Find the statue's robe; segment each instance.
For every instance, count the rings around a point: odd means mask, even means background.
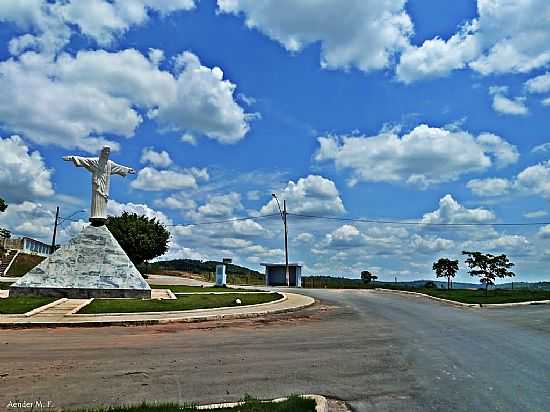
[[[110,175],[117,174],[123,176],[127,176],[132,169],[128,167],[120,165],[110,160],[103,161],[99,158],[90,158],[75,156],[70,156],[70,158],[77,167],[83,167],[92,173],[92,189],[90,219],[107,219],[106,211],[109,194]]]

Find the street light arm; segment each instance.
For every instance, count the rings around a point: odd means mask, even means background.
[[[279,201],[275,193],[273,193],[272,196],[276,201],[280,214],[281,217],[284,222],[284,215],[282,209],[281,209]]]
[[[81,213],[87,211],[83,209],[81,210],[76,211],[67,217],[61,219],[65,219],[67,220],[71,218],[75,215],[79,213]]]

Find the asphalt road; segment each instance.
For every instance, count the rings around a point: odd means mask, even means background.
[[[104,404],[137,403],[143,401],[194,401],[203,403],[236,400],[247,393],[264,399],[295,393],[318,393],[345,400],[357,411],[550,411],[550,305],[503,309],[461,309],[420,298],[364,291],[339,291],[321,290],[303,292],[320,299],[321,303],[296,315],[282,315],[263,320],[234,321],[221,327],[217,324],[172,325],[143,327],[84,329],[0,330],[0,408],[5,407],[9,400],[50,402],[57,407],[89,407]]]

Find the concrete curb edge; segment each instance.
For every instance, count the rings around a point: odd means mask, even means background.
[[[316,404],[316,412],[328,412],[328,402],[325,396],[314,394],[309,394],[307,395],[302,395],[303,398],[315,400]],[[207,410],[219,408],[228,408],[237,407],[245,403],[241,401],[239,402],[220,403],[216,404],[202,405],[197,406],[197,409],[202,410]],[[280,398],[274,399],[270,401],[276,403],[285,401],[289,398]]]

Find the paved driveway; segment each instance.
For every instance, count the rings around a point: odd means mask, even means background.
[[[235,321],[221,328],[211,323],[188,325],[90,329],[0,330],[0,383],[0,409],[10,400],[49,400],[58,406],[88,406],[111,403],[135,403],[143,400],[202,401],[236,400],[246,393],[268,398],[294,393],[319,393],[347,400],[357,410],[382,410],[547,411],[550,405],[550,306],[483,310],[452,307],[419,298],[365,291],[342,291],[318,290],[303,292],[321,300],[321,305],[304,311],[301,315],[282,315],[264,320]]]

